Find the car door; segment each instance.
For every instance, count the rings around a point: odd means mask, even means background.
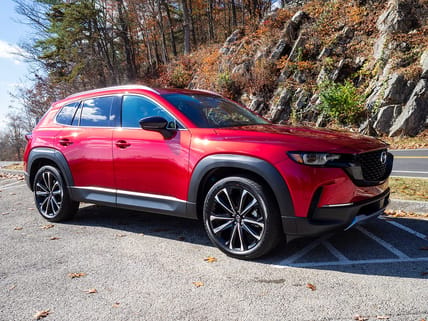
[[[86,99],[80,102],[80,105],[74,115],[71,125],[63,127],[56,137],[56,146],[66,158],[72,174],[75,188],[86,188],[90,187],[101,188],[114,189],[114,179],[112,153],[112,134],[116,116],[114,112],[115,106],[120,102],[120,98],[115,96],[105,96]],[[61,122],[61,111],[58,117]],[[115,201],[112,196],[111,201]]]
[[[144,118],[155,116],[163,117],[172,124],[176,124],[175,118],[158,103],[146,97],[137,95],[125,95],[122,101],[121,128],[116,128],[113,133],[113,148],[114,168],[117,191],[117,202],[122,205],[136,206],[140,209],[150,209],[155,208],[159,212],[168,212],[186,199],[189,176],[188,168],[189,156],[190,132],[179,124],[172,137],[166,137],[157,131],[145,130],[140,127],[139,121]]]

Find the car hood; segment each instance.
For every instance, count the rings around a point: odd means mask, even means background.
[[[244,142],[274,143],[285,145],[288,150],[315,151],[353,153],[357,153],[369,151],[387,147],[387,144],[375,138],[359,134],[345,131],[304,127],[267,124],[265,125],[255,125],[215,129],[218,135],[222,137],[226,140],[238,140]]]

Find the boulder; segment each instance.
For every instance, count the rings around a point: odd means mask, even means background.
[[[402,112],[394,122],[389,134],[390,137],[401,135],[415,136],[427,126],[428,122],[428,80],[422,78],[415,87],[408,101],[404,107]]]
[[[418,25],[417,19],[412,9],[418,6],[418,0],[390,0],[387,7],[386,11],[378,18],[376,26],[377,26],[378,30],[384,33],[389,32],[395,32],[406,33],[410,31]]]
[[[281,38],[275,46],[269,58],[275,61],[285,55],[290,48],[290,46],[287,42],[287,41]]]
[[[422,69],[421,78],[428,79],[428,50],[427,48],[421,56],[420,60],[420,64]]]
[[[385,104],[404,104],[407,100],[412,92],[415,85],[412,81],[407,81],[403,75],[397,73],[393,73],[390,78],[387,84],[386,89],[384,93],[383,100]]]
[[[243,34],[242,30],[241,29],[237,29],[227,38],[222,47],[220,50],[220,53],[225,55],[229,54],[231,46],[237,41],[242,38]]]
[[[291,107],[290,103],[293,95],[293,91],[288,88],[279,88],[275,93],[271,101],[271,111],[269,117],[273,122],[277,122],[281,120],[287,120],[291,113]]]
[[[393,123],[400,114],[402,111],[402,106],[400,105],[389,105],[379,109],[376,119],[373,125],[373,126],[377,133],[382,134],[388,134],[390,130]]]

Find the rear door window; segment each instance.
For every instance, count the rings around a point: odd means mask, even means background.
[[[113,117],[110,117],[113,104],[115,97],[111,96],[105,97],[99,97],[90,99],[83,101],[82,105],[82,109],[80,119],[80,126],[105,127],[113,126],[114,121]]]

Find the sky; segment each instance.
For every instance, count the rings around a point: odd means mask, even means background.
[[[0,131],[5,129],[7,122],[5,118],[9,111],[11,111],[11,107],[17,107],[9,93],[17,86],[21,86],[28,82],[27,77],[29,72],[29,68],[24,61],[14,54],[22,50],[19,46],[20,43],[27,41],[31,31],[30,26],[18,22],[24,20],[15,11],[15,3],[11,0],[0,0],[0,87]]]

